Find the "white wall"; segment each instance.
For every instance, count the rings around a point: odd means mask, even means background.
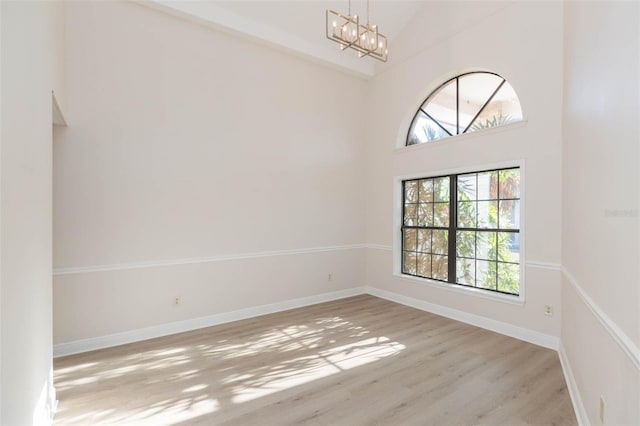
[[[366,82],[317,65],[132,3],[100,2],[69,2],[66,33],[69,89],[65,117],[70,127],[57,131],[54,152],[54,269],[61,273],[54,277],[54,343],[69,342],[359,286],[363,283],[364,252],[356,246],[364,240],[363,142],[362,123]],[[181,296],[182,305],[174,306],[174,296]]]
[[[61,71],[55,69],[58,63],[54,57],[59,48],[57,30],[63,26],[64,13],[60,5],[52,2],[22,2],[2,1],[1,6],[1,57],[2,67],[1,84],[0,217],[0,231],[2,236],[0,246],[0,321],[1,327],[0,386],[2,390],[0,424],[7,425],[43,424],[49,422],[55,395],[52,385],[52,360],[51,229],[51,163],[52,137],[51,92],[55,89],[64,100]]]
[[[376,72],[383,72],[400,64],[409,61],[415,56],[428,49],[433,48],[443,43],[447,43],[450,38],[466,31],[471,27],[484,25],[489,17],[512,5],[514,1],[500,0],[496,1],[490,0],[475,1],[471,0],[452,1],[425,1],[421,10],[415,14],[399,34],[392,39],[390,53],[388,62],[375,62]]]
[[[434,304],[498,321],[539,333],[543,339],[554,341],[560,334],[561,171],[562,33],[562,3],[523,2],[509,5],[490,4],[491,13],[471,19],[468,12],[477,5],[462,2],[451,4],[471,23],[464,31],[455,27],[448,38],[434,41],[429,36],[421,47],[416,44],[431,28],[429,24],[435,19],[431,5],[427,4],[408,29],[398,37],[398,42],[408,44],[394,47],[402,52],[414,52],[413,57],[404,55],[395,62],[391,61],[369,84],[370,124],[367,148],[367,193],[366,208],[367,242],[380,247],[368,250],[366,280],[369,285]],[[452,169],[474,171],[490,165],[515,160],[524,161],[525,207],[523,248],[526,256],[524,304],[505,303],[451,290],[447,285],[431,285],[392,275],[394,226],[393,178],[397,176],[420,174],[425,176]],[[421,103],[436,86],[457,74],[472,70],[489,70],[500,74],[510,82],[519,96],[527,122],[507,129],[463,136],[417,146],[397,149],[404,141],[410,121]],[[543,305],[552,305],[557,309],[554,317],[544,316]]]
[[[564,165],[563,242],[562,263],[564,268],[562,340],[589,423],[600,424],[600,396],[606,403],[605,424],[640,424],[640,309],[638,217],[639,206],[638,187],[638,174],[640,99],[640,6],[635,2],[566,2],[565,7],[564,33],[565,57],[563,125],[564,129]]]
[[[598,424],[598,398],[605,396],[607,423],[635,424],[639,421],[638,347],[640,340],[638,273],[638,56],[638,4],[457,2],[428,4],[394,42],[390,63],[378,66],[379,75],[368,83],[247,42],[128,3],[70,3],[66,34],[68,79],[72,82],[64,113],[71,127],[56,131],[54,231],[54,343],[66,343],[338,290],[365,284],[428,303],[501,322],[556,339],[561,336],[574,383],[569,384],[590,423]],[[512,160],[523,161],[525,185],[525,303],[506,303],[393,276],[393,177],[402,175],[476,168]],[[527,122],[505,129],[399,150],[415,110],[435,86],[455,74],[476,69],[492,70],[507,78],[519,95]],[[543,304],[555,306],[554,317],[543,316]],[[182,305],[173,305],[174,296],[182,297]]]

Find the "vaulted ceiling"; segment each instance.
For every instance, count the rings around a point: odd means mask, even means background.
[[[347,15],[349,6],[348,0],[335,1],[301,0],[198,0],[134,0],[141,4],[205,25],[308,58],[337,68],[364,78],[370,78],[383,68],[378,61],[371,58],[360,59],[354,51],[342,52],[338,45],[326,39],[325,30],[325,12],[328,8]],[[506,6],[510,3],[497,1],[437,1],[415,0],[371,0],[369,5],[370,21],[378,25],[380,32],[388,36],[390,41],[390,59],[394,54],[394,41],[408,37],[402,32],[410,25],[424,27],[419,33],[423,45],[440,40]],[[351,0],[351,12],[366,19],[367,9],[367,0]]]
[[[366,78],[375,75],[375,60],[362,60],[353,52],[346,53],[341,51],[338,45],[327,40],[325,34],[325,11],[329,8],[345,14],[348,12],[348,1],[327,1],[299,0],[277,1],[264,0],[242,1],[204,1],[152,0],[139,3],[176,15],[184,17],[221,30],[244,36],[269,45],[296,53],[346,70]],[[417,11],[425,5],[424,1],[374,1],[369,5],[371,22],[379,25],[380,32],[390,37],[391,42]],[[366,17],[366,1],[356,0],[351,2],[351,13]]]

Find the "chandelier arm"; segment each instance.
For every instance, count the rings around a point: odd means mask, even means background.
[[[360,19],[357,15],[351,16],[351,0],[349,0],[349,15],[343,15],[330,9],[326,10],[327,16],[325,24],[327,38],[340,44],[341,50],[352,49],[358,52],[358,56],[362,58],[367,56],[387,63],[388,51],[387,37],[379,32],[377,25],[370,24],[370,0],[367,0],[366,10],[367,16],[367,24],[360,23]],[[329,14],[333,17],[332,25],[329,25]]]

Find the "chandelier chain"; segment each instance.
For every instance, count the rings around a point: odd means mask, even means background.
[[[369,0],[367,0],[367,4],[366,2],[367,8],[367,27],[369,24]]]

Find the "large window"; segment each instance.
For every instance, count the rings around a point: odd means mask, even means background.
[[[508,294],[519,295],[520,288],[520,168],[504,169],[407,180],[403,181],[402,274],[426,278]]]
[[[523,120],[523,115],[519,100],[512,86],[503,78],[495,73],[485,72],[470,72],[455,77],[443,83],[427,97],[414,116],[407,136],[406,145],[413,145],[457,135],[503,125]]]

